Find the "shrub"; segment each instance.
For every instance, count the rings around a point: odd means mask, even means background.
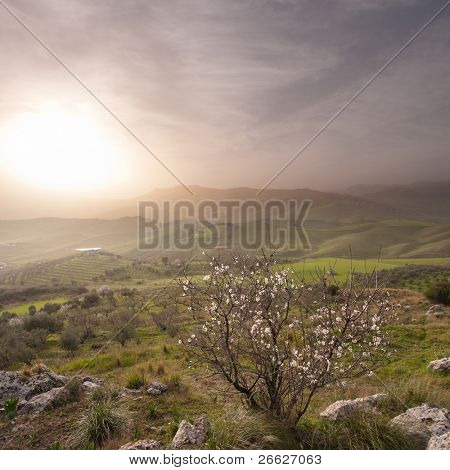
[[[182,384],[182,379],[180,375],[178,374],[173,374],[169,377],[168,384],[171,388],[179,388]]]
[[[177,418],[172,421],[169,422],[166,426],[166,431],[169,437],[172,438],[174,437],[178,430],[180,424],[180,420]]]
[[[161,312],[157,313],[151,313],[152,318],[155,323],[160,329],[162,331],[166,331],[170,328],[172,331],[176,329],[174,323],[176,317],[178,313],[176,307],[171,307],[169,308],[164,308]]]
[[[106,397],[97,401],[92,401],[86,410],[82,413],[75,431],[71,439],[73,446],[84,448],[91,446],[98,448],[103,446],[105,442],[112,438],[122,436],[127,430],[130,422],[128,410],[124,407],[123,403],[111,397]]]
[[[68,352],[72,353],[78,349],[81,343],[80,332],[77,328],[67,327],[62,333],[60,339],[60,347]]]
[[[427,298],[432,301],[446,305],[450,305],[450,282],[447,280],[441,281],[436,282],[429,287],[425,293]]]
[[[66,392],[67,401],[74,402],[80,400],[84,392],[84,388],[82,380],[78,377],[74,377],[68,381],[64,387]]]
[[[127,341],[136,337],[136,329],[139,324],[139,320],[137,317],[137,313],[130,308],[124,307],[112,313],[109,320],[111,326],[113,338],[119,342],[123,347]]]
[[[93,307],[99,304],[100,300],[100,296],[99,295],[95,293],[90,293],[92,294],[87,294],[84,298],[81,304],[81,308],[86,309],[88,309]]]
[[[278,419],[296,424],[306,412],[313,397],[322,388],[344,383],[349,379],[369,372],[386,356],[388,341],[385,327],[395,312],[384,289],[370,289],[366,286],[342,288],[333,295],[328,290],[326,279],[317,284],[307,286],[298,284],[293,277],[293,273],[286,268],[276,271],[273,257],[265,255],[261,258],[234,257],[229,266],[212,257],[210,271],[200,282],[194,278],[180,280],[180,303],[193,312],[194,318],[205,318],[203,325],[181,343],[200,361],[219,374],[249,401],[251,405],[268,412]]]
[[[43,308],[42,310],[47,313],[50,314],[55,313],[60,310],[61,306],[60,304],[56,303],[46,303]]]
[[[29,365],[36,355],[34,346],[38,343],[37,339],[30,332],[26,331],[20,326],[11,326],[2,324],[4,325],[0,325],[0,367],[6,367],[16,362],[23,362]]]
[[[28,331],[35,329],[44,329],[51,333],[57,332],[61,330],[63,325],[62,320],[58,316],[44,312],[39,312],[33,315],[26,315],[24,322],[24,328]]]
[[[157,408],[155,404],[151,403],[149,403],[147,409],[147,416],[149,420],[153,420],[153,419],[157,418],[158,414]]]
[[[8,419],[12,420],[16,417],[17,413],[17,408],[19,400],[19,398],[14,397],[16,398],[12,398],[5,400],[4,406],[5,410],[5,413]]]
[[[139,389],[144,386],[146,381],[145,379],[145,375],[141,372],[137,372],[131,375],[130,375],[127,381],[126,388],[131,389]]]

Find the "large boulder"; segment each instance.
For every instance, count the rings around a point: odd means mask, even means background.
[[[450,411],[444,408],[431,407],[427,404],[423,404],[423,405],[409,409],[404,413],[393,418],[390,422],[392,425],[401,429],[406,433],[416,436],[427,442],[431,437],[440,436],[450,431]]]
[[[130,442],[120,447],[119,450],[159,450],[161,449],[161,445],[158,441],[145,439],[143,440],[139,440],[134,442]]]
[[[66,382],[66,378],[55,373],[51,371],[47,371],[33,376],[28,379],[23,385],[21,392],[21,396],[26,400],[28,400],[36,395],[43,394],[41,393],[47,392],[55,388],[63,387]]]
[[[351,400],[343,400],[337,401],[330,405],[323,411],[319,414],[324,418],[333,421],[349,417],[356,413],[371,412],[376,411],[376,407],[380,404],[380,402],[386,399],[387,395],[381,393],[365,397],[358,398]]]
[[[435,371],[442,372],[446,372],[450,371],[450,357],[446,357],[448,358],[444,358],[432,361],[428,364],[428,369]]]
[[[427,449],[430,450],[450,450],[450,432],[445,433],[439,436],[430,437],[432,438],[429,440]]]
[[[68,400],[68,393],[65,387],[58,387],[45,392],[34,396],[24,404],[21,408],[19,412],[21,414],[31,414],[38,413],[45,410],[58,406],[64,403]]]
[[[34,396],[48,391],[56,387],[62,387],[68,379],[49,370],[47,370],[34,375],[26,376],[19,372],[14,372],[0,371],[0,401],[14,397],[24,400],[28,400]]]
[[[201,446],[206,442],[208,434],[210,428],[209,423],[205,417],[201,416],[194,421],[194,425],[185,420],[181,422],[177,432],[173,439],[172,444],[172,448],[177,449],[181,448],[187,445],[192,445],[197,447]]]
[[[159,382],[150,382],[147,388],[147,393],[151,395],[160,395],[166,392],[168,389],[167,385],[164,384]]]

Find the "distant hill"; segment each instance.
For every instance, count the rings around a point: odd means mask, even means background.
[[[408,185],[359,185],[348,188],[344,193],[364,199],[369,201],[388,205],[407,215],[410,219],[430,220],[440,222],[446,222],[450,220],[450,181],[443,181],[439,182],[419,182]]]
[[[130,217],[110,220],[106,219],[40,219],[17,221],[0,221],[0,262],[8,267],[16,265],[22,265],[74,255],[76,248],[100,247],[105,251],[131,258],[149,261],[167,254],[171,254],[176,257],[181,255],[164,252],[160,249],[150,251],[137,249],[137,218]],[[312,251],[303,251],[299,248],[285,255],[294,257],[305,256],[333,256],[340,257],[349,255],[350,246],[354,257],[360,258],[377,257],[381,251],[382,257],[450,257],[450,224],[437,224],[399,219],[388,219],[375,221],[353,222],[320,221],[308,220],[305,225],[312,247]]]
[[[0,220],[0,266],[3,271],[10,265],[30,263],[73,255],[77,248],[95,247],[134,259],[150,259],[158,254],[137,249],[138,231],[137,200],[165,201],[188,200],[198,201],[205,200],[290,200],[312,200],[313,204],[305,224],[313,248],[311,252],[302,252],[299,248],[289,252],[288,256],[348,256],[350,246],[355,257],[376,257],[381,249],[383,257],[450,257],[450,184],[446,182],[436,183],[418,183],[406,186],[360,185],[341,192],[334,193],[304,189],[283,190],[269,189],[263,192],[258,199],[256,188],[218,189],[194,186],[192,197],[182,186],[154,190],[138,198],[92,205],[84,218],[41,218],[21,220]]]
[[[268,189],[258,196],[258,188],[241,188],[219,189],[196,186],[191,187],[195,195],[189,194],[186,189],[181,186],[171,188],[157,189],[143,195],[139,198],[127,201],[124,205],[104,214],[107,217],[121,217],[135,215],[138,201],[166,201],[189,200],[196,202],[207,200],[217,201],[224,200],[237,200],[241,201],[252,200],[280,200],[284,201],[295,200],[300,202],[306,199],[312,200],[312,207],[308,218],[312,220],[333,221],[345,221],[376,220],[401,217],[407,218],[408,214],[389,205],[347,194],[331,193],[304,188],[300,189]]]

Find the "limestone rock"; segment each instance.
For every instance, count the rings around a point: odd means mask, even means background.
[[[67,379],[54,373],[49,371],[30,377],[23,385],[20,396],[27,400],[35,396],[51,390],[54,388],[63,387]]]
[[[47,409],[58,406],[66,402],[68,398],[68,394],[67,390],[63,387],[57,387],[43,393],[34,396],[26,402],[19,412],[21,414],[31,414],[38,413]]]
[[[97,383],[88,381],[84,381],[86,382],[83,382],[83,386],[86,391],[91,391],[101,386]]]
[[[148,385],[147,392],[148,394],[153,395],[160,395],[166,392],[168,389],[167,385],[164,384],[159,382],[152,382]]]
[[[134,442],[130,442],[122,446],[121,446],[119,450],[159,450],[161,449],[161,445],[158,441],[145,439],[143,440],[139,440]]]
[[[387,394],[376,394],[370,396],[358,398],[351,400],[343,400],[337,401],[327,407],[324,411],[320,413],[321,416],[331,421],[350,417],[353,413],[370,412],[374,412],[379,403],[387,398]]]
[[[439,436],[435,436],[430,439],[427,449],[430,450],[450,450],[450,432],[445,433]]]
[[[201,446],[206,442],[210,426],[206,418],[202,416],[196,419],[193,424],[192,424],[185,420],[181,422],[177,432],[172,442],[172,448],[177,449],[181,448],[187,445],[192,445],[197,447]]]
[[[395,417],[390,421],[391,425],[395,426],[401,429],[405,432],[416,436],[426,441],[428,441],[431,437],[440,436],[450,431],[450,411],[443,408],[432,407],[427,404],[423,404],[423,405],[409,409],[404,413]]]
[[[432,361],[428,364],[428,369],[435,371],[442,372],[446,372],[450,371],[450,357],[446,358],[444,358]]]
[[[436,305],[431,305],[426,313],[427,316],[438,316],[443,314],[444,312],[444,308],[443,306],[439,304],[434,304]]]

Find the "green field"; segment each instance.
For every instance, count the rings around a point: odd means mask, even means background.
[[[318,275],[318,273],[325,274],[331,269],[335,272],[334,277],[339,281],[345,281],[352,271],[360,273],[371,273],[375,270],[390,269],[397,267],[408,265],[450,265],[450,258],[392,259],[369,259],[365,260],[357,259],[352,260],[340,258],[318,258],[316,259],[307,259],[289,265],[294,271],[296,275],[310,279]]]
[[[28,310],[31,305],[35,306],[37,310],[43,308],[46,303],[63,303],[69,299],[63,297],[54,298],[45,300],[36,300],[38,301],[24,303],[16,306],[10,307],[6,311],[20,315],[28,313]]]

